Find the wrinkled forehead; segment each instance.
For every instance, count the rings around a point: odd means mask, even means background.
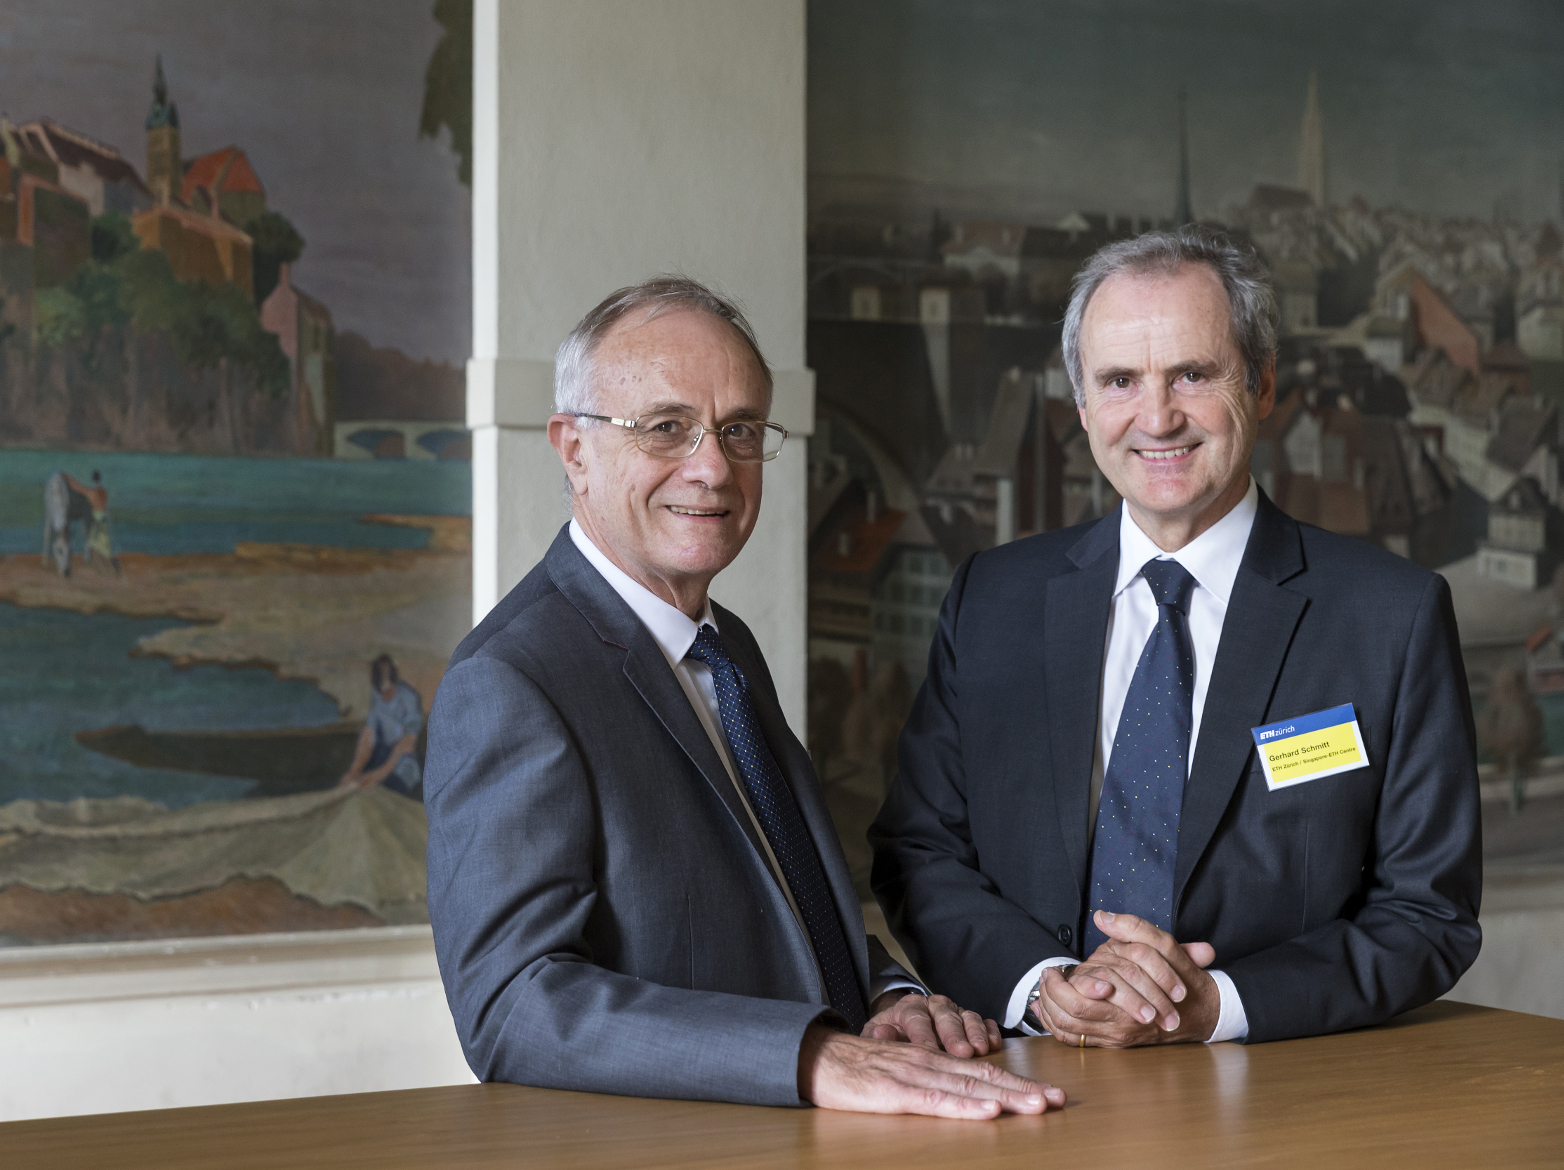
[[[1085,366],[1092,367],[1108,356],[1106,350],[1140,349],[1164,350],[1168,345],[1222,351],[1204,356],[1227,356],[1226,351],[1238,354],[1229,299],[1218,275],[1206,264],[1187,264],[1172,272],[1118,273],[1105,279],[1089,299],[1082,317],[1081,346]]]
[[[628,314],[606,334],[592,356],[592,381],[603,408],[631,417],[654,410],[684,407],[694,414],[730,417],[736,414],[762,416],[769,407],[770,390],[759,362],[742,336],[727,322],[698,310],[680,309],[647,316],[637,313]]]

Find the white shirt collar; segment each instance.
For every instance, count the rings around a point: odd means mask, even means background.
[[[708,598],[699,624],[676,607],[658,597],[619,568],[593,543],[574,518],[569,525],[569,533],[575,546],[630,608],[647,628],[672,667],[678,668],[696,638],[700,625],[708,624],[718,630]]]
[[[1229,512],[1193,541],[1171,554],[1163,552],[1133,521],[1127,503],[1121,509],[1120,554],[1115,598],[1137,578],[1146,562],[1155,558],[1175,559],[1194,577],[1197,584],[1211,592],[1225,607],[1229,599],[1257,511],[1259,490],[1251,476],[1247,492]]]

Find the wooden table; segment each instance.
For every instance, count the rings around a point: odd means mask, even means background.
[[[1302,1166],[1419,1170],[1437,1166],[1483,1167],[1564,1166],[1564,1022],[1441,1001],[1378,1028],[1340,1035],[1246,1047],[1233,1044],[1114,1051],[1066,1049],[1047,1039],[1008,1042],[1002,1062],[1067,1088],[1071,1103],[1057,1114],[966,1122],[600,1096],[497,1085],[467,1086],[0,1124],[0,1165],[9,1170],[38,1167],[186,1168],[601,1167],[901,1167]]]

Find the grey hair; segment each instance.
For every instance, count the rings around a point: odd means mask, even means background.
[[[1278,307],[1269,274],[1253,249],[1236,244],[1226,233],[1206,225],[1190,225],[1174,231],[1156,231],[1106,245],[1093,254],[1073,279],[1072,293],[1064,321],[1062,341],[1063,361],[1073,385],[1077,406],[1084,406],[1084,379],[1080,346],[1081,323],[1089,300],[1108,278],[1118,275],[1174,275],[1186,265],[1204,264],[1218,276],[1228,299],[1233,339],[1245,362],[1247,391],[1257,396],[1265,374],[1273,366],[1277,345]]]
[[[772,372],[761,351],[754,330],[737,304],[697,281],[679,274],[662,274],[615,291],[586,314],[559,346],[556,356],[554,378],[554,411],[567,414],[602,413],[599,396],[593,382],[593,356],[601,341],[618,322],[632,312],[645,309],[639,321],[643,324],[662,314],[678,310],[691,310],[705,313],[729,324],[753,354],[765,380],[768,408],[773,388]]]

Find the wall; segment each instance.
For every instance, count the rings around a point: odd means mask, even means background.
[[[1534,866],[1527,872],[1486,874],[1480,920],[1483,931],[1482,949],[1476,962],[1446,997],[1458,1001],[1564,1019],[1564,866]]]
[[[471,1081],[449,1014],[427,927],[398,927],[360,931],[5,949],[0,956],[0,1120],[428,1086]]]
[[[475,612],[480,616],[541,557],[566,515],[561,500],[562,472],[541,428],[551,409],[551,354],[573,323],[612,288],[674,268],[715,283],[744,302],[778,375],[773,416],[797,436],[765,471],[765,505],[750,547],[715,583],[712,594],[748,619],[768,656],[791,722],[803,734],[805,667],[805,435],[812,429],[813,379],[804,366],[804,5],[802,0],[605,0],[583,5],[542,0],[477,0],[474,139],[475,355],[469,369],[469,418],[474,431]],[[0,1120],[452,1083],[470,1079],[452,1030],[425,927],[392,930],[0,951]]]
[[[790,0],[615,0],[590,4],[478,0],[475,11],[474,356],[469,366],[468,424],[474,428],[474,612],[480,619],[542,556],[568,514],[562,499],[563,474],[543,430],[552,407],[552,357],[560,341],[582,315],[612,290],[658,272],[677,271],[713,283],[743,303],[778,376],[772,416],[794,434],[780,459],[766,466],[762,518],[744,554],[713,584],[712,595],[747,619],[762,644],[792,726],[803,735],[805,703],[805,443],[812,426],[813,379],[804,366],[804,4]]]

